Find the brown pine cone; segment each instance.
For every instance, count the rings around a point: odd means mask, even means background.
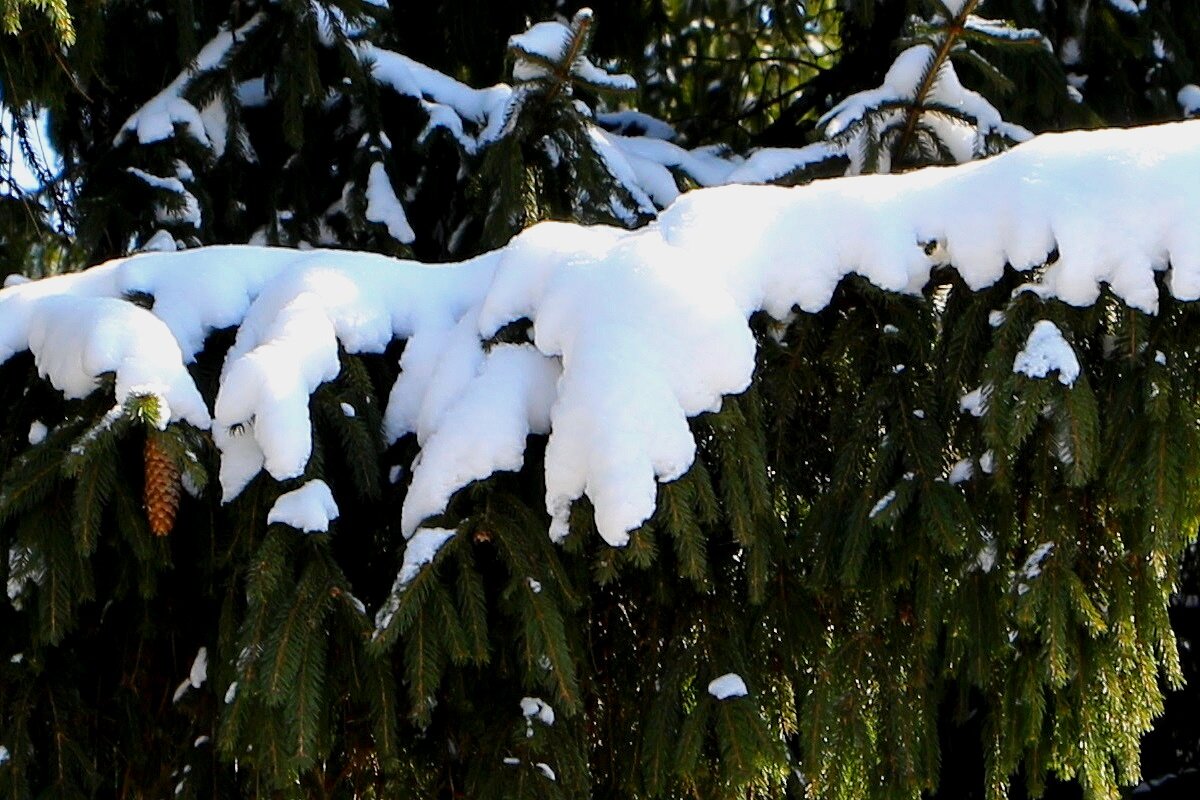
[[[147,517],[151,531],[157,536],[165,536],[172,530],[178,510],[181,494],[180,470],[174,461],[163,448],[155,431],[150,431],[147,436],[144,451],[145,470],[144,493],[144,500]]]

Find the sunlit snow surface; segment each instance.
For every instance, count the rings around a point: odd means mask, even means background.
[[[650,225],[635,231],[547,222],[525,231],[504,248],[459,264],[432,266],[363,253],[230,246],[133,256],[72,275],[15,284],[0,291],[0,361],[30,349],[42,374],[71,397],[86,395],[102,373],[115,373],[118,398],[141,392],[161,394],[175,419],[211,428],[222,455],[220,480],[228,501],[263,469],[278,480],[302,476],[312,450],[308,395],[339,372],[338,351],[380,354],[393,339],[407,340],[384,420],[389,440],[413,433],[420,446],[401,520],[406,536],[444,508],[454,491],[493,472],[520,468],[528,434],[550,434],[545,455],[546,499],[554,539],[565,536],[570,505],[585,494],[593,501],[599,533],[617,546],[654,511],[656,483],[679,477],[691,466],[696,448],[687,420],[749,386],[756,344],[746,320],[760,308],[779,320],[825,307],[842,278],[853,272],[892,292],[918,292],[935,264],[950,264],[976,289],[1000,278],[1006,263],[1026,271],[1059,252],[1032,290],[1079,306],[1095,302],[1103,282],[1134,308],[1157,311],[1156,271],[1170,269],[1166,284],[1179,300],[1200,299],[1200,121],[1153,127],[1042,136],[992,160],[898,175],[835,179],[796,188],[732,186],[686,193]],[[215,408],[207,410],[186,368],[214,329],[241,325],[224,365]],[[532,342],[487,346],[499,328],[524,317],[532,323]],[[150,311],[120,299],[134,291],[155,297]]]

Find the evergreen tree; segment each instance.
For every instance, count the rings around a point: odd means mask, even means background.
[[[0,579],[0,795],[28,796],[737,797],[896,798],[957,789],[977,796],[1040,795],[1049,781],[1074,781],[1088,798],[1111,798],[1139,780],[1139,741],[1195,662],[1180,656],[1170,614],[1199,511],[1195,309],[1156,275],[1152,303],[1130,303],[1117,285],[1081,307],[1021,289],[1054,268],[1053,242],[1031,271],[1002,259],[986,288],[967,281],[940,241],[921,242],[936,265],[925,285],[901,294],[851,275],[818,310],[751,318],[756,359],[750,386],[685,423],[697,451],[688,471],[657,484],[644,525],[616,531],[591,489],[567,508],[547,509],[555,446],[535,424],[514,434],[519,458],[467,476],[426,509],[439,425],[428,408],[396,409],[401,385],[477,346],[476,370],[527,370],[554,384],[531,318],[502,325],[478,345],[430,302],[380,348],[317,328],[304,300],[248,316],[259,267],[201,246],[239,244],[362,251],[429,262],[461,261],[503,246],[538,220],[640,228],[688,190],[727,183],[804,184],[836,175],[907,170],[992,156],[1042,130],[1179,119],[1181,88],[1199,81],[1200,23],[1187,3],[996,0],[595,3],[595,13],[534,0],[407,5],[353,0],[32,2],[0,2],[3,105],[10,118],[0,163],[2,268],[36,278],[143,251],[182,251],[172,270],[204,269],[188,299],[126,285],[95,301],[96,317],[45,316],[46,340],[83,341],[109,313],[143,346],[156,335],[179,340],[196,398],[147,389],[112,368],[93,385],[52,387],[53,358],[0,349]],[[251,402],[225,389],[284,318],[295,337],[282,360],[302,365],[319,349],[328,369],[280,371],[277,386],[310,449],[290,473],[255,443],[267,419],[228,410]],[[1033,340],[1054,331],[1075,360],[1078,377],[1013,371]],[[16,160],[31,161],[38,112],[63,168],[21,189]],[[246,290],[241,312],[187,332],[179,314]],[[508,383],[496,378],[496,395],[455,419],[501,420]],[[394,261],[354,255],[363,274],[400,270]],[[1169,744],[1195,764],[1195,736]],[[537,238],[515,240],[537,258]]]

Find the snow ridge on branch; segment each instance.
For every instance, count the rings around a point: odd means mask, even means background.
[[[918,293],[936,266],[952,266],[973,289],[998,281],[1007,265],[1031,273],[1030,290],[1074,305],[1092,304],[1105,284],[1130,306],[1154,314],[1159,300],[1156,273],[1167,271],[1166,287],[1178,300],[1200,300],[1200,120],[1144,128],[1046,135],[986,161],[895,175],[834,179],[796,188],[734,186],[690,192],[639,231],[544,222],[521,234],[507,246],[462,263],[434,266],[365,253],[228,246],[133,256],[76,274],[18,283],[0,291],[0,362],[30,349],[42,374],[71,398],[88,394],[102,374],[115,374],[118,395],[152,391],[167,399],[172,418],[207,428],[210,418],[186,369],[213,330],[237,325],[237,338],[226,358],[212,420],[225,499],[234,498],[261,469],[280,480],[301,476],[311,453],[310,394],[339,372],[338,351],[380,354],[393,339],[407,340],[384,420],[388,439],[414,434],[420,446],[401,520],[406,537],[445,508],[453,492],[494,472],[520,468],[528,434],[546,434],[546,502],[553,538],[565,536],[570,505],[586,494],[594,504],[600,534],[620,547],[655,508],[656,483],[683,476],[693,462],[696,447],[687,418],[720,408],[724,396],[744,391],[753,375],[756,344],[747,320],[760,309],[780,321],[825,307],[841,279],[855,272],[886,291]],[[531,321],[530,342],[488,346],[499,329],[522,318]],[[134,294],[155,299],[149,312],[126,300]]]

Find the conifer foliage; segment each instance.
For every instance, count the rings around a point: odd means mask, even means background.
[[[955,784],[950,754],[966,749],[981,763],[966,790],[976,797],[1040,796],[1050,781],[1075,781],[1089,800],[1112,800],[1140,779],[1139,742],[1185,677],[1168,611],[1200,516],[1200,319],[1190,286],[1153,259],[1186,258],[1195,234],[1160,232],[1157,249],[1079,259],[1069,217],[1036,241],[1010,242],[1017,214],[972,229],[1001,254],[958,235],[906,242],[922,256],[919,286],[875,270],[871,241],[844,243],[851,263],[812,304],[757,297],[710,306],[711,259],[743,254],[714,236],[743,195],[688,191],[731,183],[815,184],[830,175],[901,171],[991,157],[1051,127],[1175,119],[1189,113],[1200,43],[1196,20],[1177,3],[996,0],[598,3],[596,13],[545,2],[407,4],[357,0],[22,2],[0,2],[4,112],[0,238],[5,270],[40,277],[136,253],[163,252],[80,273],[71,290],[9,278],[0,344],[0,680],[0,796],[629,798],[915,798]],[[705,340],[746,356],[746,380],[708,404],[693,396],[667,426],[638,425],[639,402],[729,363],[725,351],[659,375],[650,345],[678,345],[635,296],[602,318],[627,317],[604,348],[545,340],[572,321],[538,314],[569,269],[585,274],[654,239],[632,233],[662,215],[663,244],[696,259],[690,279],[657,283],[648,261],[608,279],[698,303],[697,330],[736,317],[736,332]],[[681,440],[695,444],[683,470],[655,461],[641,484],[624,480],[632,462],[600,460],[606,435],[659,454]],[[486,54],[462,45],[472,13],[512,25]],[[606,370],[639,378],[632,391],[572,380],[598,352]],[[561,448],[564,429],[588,440],[592,462],[579,467]],[[1070,295],[1066,269],[1092,270],[1095,296]],[[61,172],[32,146],[42,111]],[[23,157],[41,180],[22,188],[13,171]],[[254,397],[230,389],[251,372],[261,378]],[[614,502],[601,485],[650,487]],[[392,320],[351,313],[388,302]],[[740,217],[750,235],[779,221]],[[894,225],[844,229],[896,238]]]

